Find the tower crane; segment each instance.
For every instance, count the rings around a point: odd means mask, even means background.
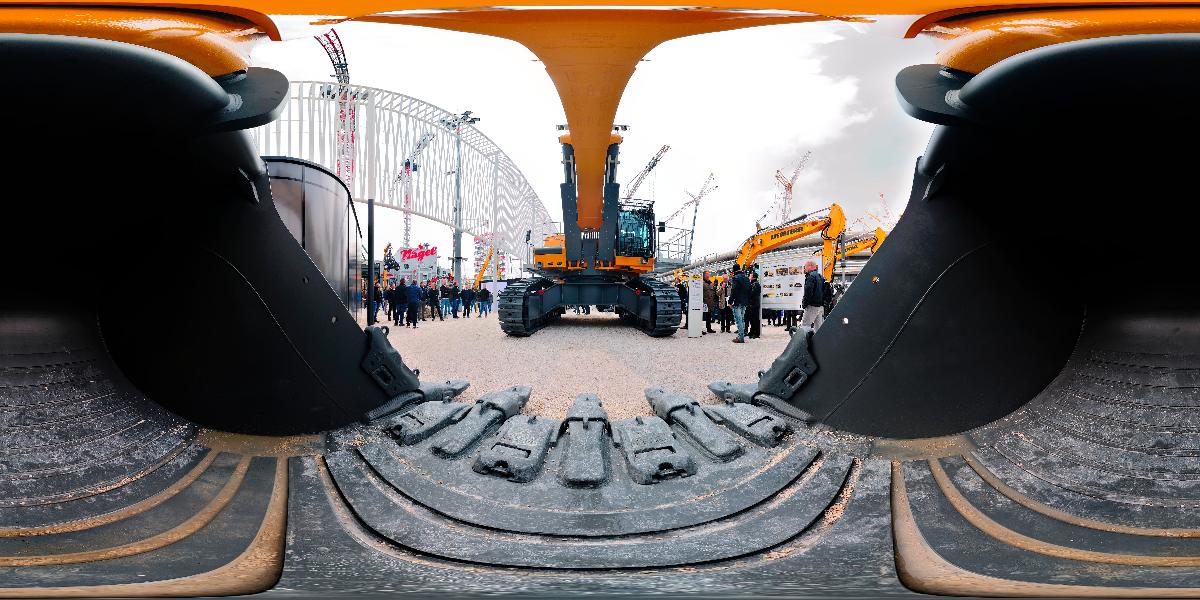
[[[431,133],[425,133],[418,140],[415,147],[405,160],[395,181],[393,187],[399,184],[403,198],[402,205],[404,213],[403,247],[407,248],[411,247],[411,216],[412,186],[412,174],[418,167],[416,161],[425,149],[436,136]]]
[[[682,253],[682,261],[685,263],[689,262],[691,257],[699,203],[706,196],[719,187],[715,183],[715,175],[710,173],[697,194],[684,191],[690,198],[677,211],[659,224],[660,229],[680,215],[691,205],[693,212],[691,227],[685,230],[664,245],[669,246],[674,242],[682,241],[678,239],[685,233],[688,237]]]
[[[671,148],[669,145],[663,145],[647,164],[628,185],[626,193],[623,198],[625,200],[630,200],[649,174],[657,165],[660,160]]]
[[[793,192],[794,185],[801,171],[806,165],[812,156],[812,152],[808,150],[801,158],[799,162],[789,178],[785,178],[782,171],[777,170],[776,175],[776,180],[780,183],[783,188],[783,193],[781,211],[781,221],[785,221],[789,220],[792,206]]]
[[[785,176],[781,170],[776,170],[775,179],[782,187],[782,193],[756,223],[756,229],[762,230],[762,223],[778,205],[780,212],[780,223],[789,221],[791,212],[794,186],[800,173],[812,157],[812,151],[807,151],[801,158],[790,177]]]
[[[322,35],[314,36],[326,52],[332,64],[337,85],[336,89],[327,88],[325,96],[334,98],[337,102],[336,161],[335,170],[337,175],[346,185],[348,189],[353,190],[353,181],[355,170],[356,142],[356,111],[355,94],[349,85],[350,79],[347,57],[342,43],[336,31],[332,29]]]

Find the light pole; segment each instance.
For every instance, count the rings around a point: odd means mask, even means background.
[[[455,191],[453,213],[453,247],[452,268],[455,281],[461,281],[462,241],[463,226],[462,221],[462,154],[461,150],[462,126],[466,124],[473,125],[481,119],[472,116],[472,111],[466,111],[457,117],[440,119],[438,122],[456,135]]]
[[[374,235],[375,231],[373,214],[374,212],[374,200],[373,196],[368,199],[368,215],[367,219],[368,225],[368,255],[367,259],[368,265],[368,283],[367,290],[368,294],[367,311],[367,320],[368,326],[376,324],[376,304],[382,300],[376,297],[375,290],[374,245]]]

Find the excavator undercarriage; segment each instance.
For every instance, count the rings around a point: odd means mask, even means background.
[[[580,277],[561,284],[545,277],[534,277],[510,284],[499,296],[498,313],[502,329],[507,334],[517,337],[527,336],[557,319],[569,306],[582,305],[611,307],[623,322],[637,327],[652,337],[670,336],[678,329],[682,314],[681,304],[676,290],[668,284],[653,279],[637,278],[624,282],[607,281],[601,277],[591,280]]]

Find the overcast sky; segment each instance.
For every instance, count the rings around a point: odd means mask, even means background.
[[[687,199],[685,191],[696,192],[711,171],[720,187],[704,199],[699,212],[694,255],[732,250],[754,231],[754,223],[773,202],[779,188],[773,177],[777,168],[789,173],[807,150],[814,155],[797,183],[793,215],[839,202],[852,222],[868,211],[882,217],[881,193],[894,217],[899,215],[907,199],[913,166],[932,129],[902,113],[894,97],[893,77],[905,65],[932,62],[934,50],[930,41],[899,39],[892,28],[813,23],[769,26],[672,40],[652,51],[633,76],[618,111],[617,123],[631,126],[622,145],[620,181],[627,184],[663,143],[673,146],[637,196],[655,200],[658,217],[667,217]],[[349,23],[337,26],[349,59],[352,83],[386,89],[413,96],[454,112],[470,110],[483,119],[477,126],[512,157],[556,219],[561,219],[558,190],[562,175],[556,126],[566,121],[550,78],[532,53],[514,42],[485,36],[395,25]],[[293,80],[329,80],[333,69],[315,39],[261,45],[254,53],[254,64],[278,69]],[[449,257],[451,234],[446,227],[414,217],[414,241],[429,241]],[[380,210],[377,228],[378,252],[388,240],[400,245],[402,219],[391,210]],[[464,240],[464,256],[471,256],[469,237]]]

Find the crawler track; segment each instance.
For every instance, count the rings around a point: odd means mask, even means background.
[[[536,277],[511,283],[499,295],[498,314],[502,331],[513,337],[527,337],[562,315],[563,308],[559,306],[546,311],[544,307],[537,305],[539,293],[558,284],[546,278]],[[674,287],[656,280],[638,279],[623,285],[635,290],[641,298],[649,295],[653,300],[647,319],[626,310],[620,311],[624,322],[637,327],[652,337],[670,336],[676,332],[682,319],[682,306]],[[623,284],[614,282],[615,287]]]
[[[644,332],[653,337],[664,337],[672,335],[677,331],[682,319],[682,305],[679,299],[677,290],[670,285],[660,281],[647,279],[642,279],[638,281],[645,286],[654,295],[655,303],[651,312],[653,321],[649,322],[639,319],[639,326]]]
[[[558,316],[557,312],[533,318],[528,318],[527,302],[530,295],[553,284],[549,279],[538,277],[521,280],[511,283],[498,295],[498,306],[497,311],[502,331],[510,336],[519,337],[527,337]]]

